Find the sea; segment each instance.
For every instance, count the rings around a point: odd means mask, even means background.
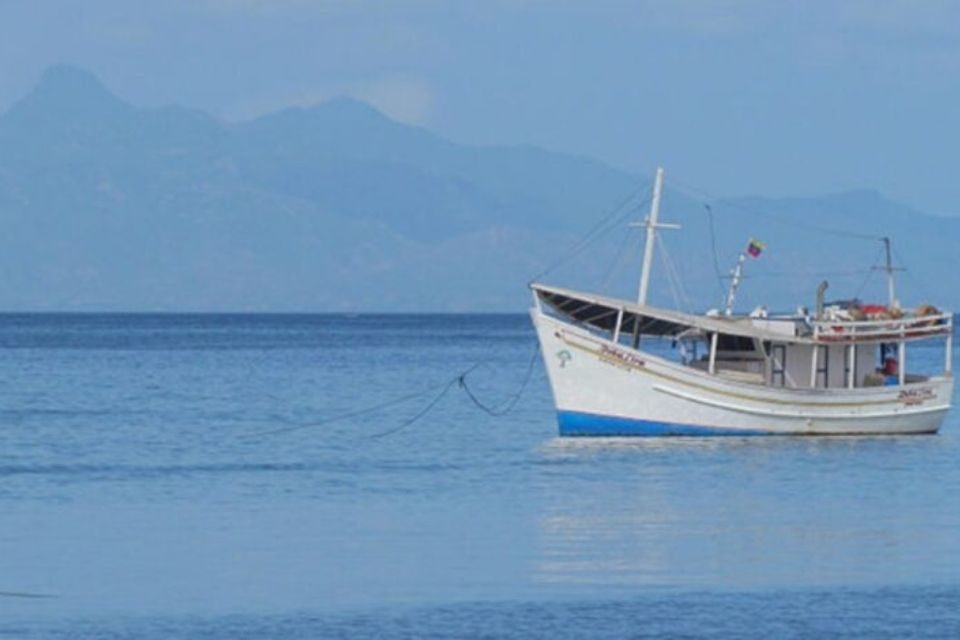
[[[952,412],[939,435],[910,437],[561,439],[529,320],[525,315],[0,314],[0,638],[219,639],[276,638],[960,638],[960,411]],[[918,347],[910,351],[911,364],[941,365],[942,352]]]

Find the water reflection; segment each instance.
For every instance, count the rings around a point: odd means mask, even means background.
[[[960,516],[948,498],[958,481],[953,466],[958,438],[951,433],[935,437],[821,438],[748,438],[552,439],[537,451],[539,459],[538,489],[542,492],[540,524],[542,553],[534,578],[543,584],[617,587],[684,586],[731,588],[860,585],[951,582],[960,577],[960,541],[949,533],[960,528]]]

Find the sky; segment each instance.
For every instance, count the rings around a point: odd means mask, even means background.
[[[390,1],[304,0],[0,0],[0,108],[5,109],[30,89],[47,65],[66,62],[95,72],[114,93],[140,106],[177,104],[199,108],[229,120],[242,120],[288,106],[308,106],[342,94],[367,101],[400,121],[423,126],[453,140],[476,144],[525,144],[592,157],[641,174],[663,164],[669,179],[716,196],[792,196],[868,188],[932,214],[960,214],[960,180],[954,179],[960,143],[960,2],[929,0],[897,1],[646,0],[573,2],[561,0]]]

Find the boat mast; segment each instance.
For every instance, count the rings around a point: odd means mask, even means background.
[[[895,289],[894,272],[895,270],[892,264],[891,249],[891,242],[889,237],[883,237],[882,240],[884,244],[886,261],[885,262],[885,270],[887,274],[888,284],[888,292],[890,308],[898,308],[900,303],[896,300]]]
[[[663,169],[658,167],[656,172],[650,213],[644,222],[632,226],[642,226],[646,228],[646,237],[638,297],[638,302],[641,306],[646,304],[657,229],[679,229],[680,225],[659,223],[659,217],[663,178]]]

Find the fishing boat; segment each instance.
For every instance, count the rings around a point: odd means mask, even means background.
[[[647,300],[657,230],[677,227],[658,221],[664,171],[657,169],[648,217],[642,222],[646,235],[638,297],[632,301],[532,282],[533,306],[530,313],[537,333],[557,411],[560,436],[847,435],[890,434],[930,434],[938,431],[951,405],[953,316],[930,305],[902,309],[896,298],[889,239],[885,239],[889,301],[881,306],[856,302],[825,304],[826,281],[817,289],[815,311],[775,315],[761,307],[748,314],[734,312],[736,292],[742,278],[744,262],[764,250],[763,244],[751,239],[732,272],[725,308],[695,314],[653,306]],[[944,350],[943,367],[931,375],[911,371],[909,355],[916,343],[933,343]],[[651,347],[666,340],[678,347],[669,353]]]

